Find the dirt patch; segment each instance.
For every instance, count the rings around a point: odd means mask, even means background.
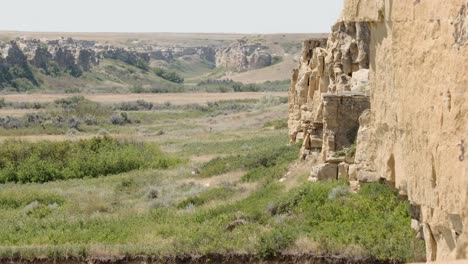
[[[214,154],[211,154],[207,155],[194,156],[191,158],[191,162],[194,164],[200,164],[208,162],[216,158],[225,156],[226,155]]]
[[[50,102],[58,99],[71,97],[74,96],[83,96],[90,100],[102,103],[115,103],[142,100],[153,103],[160,104],[168,102],[175,105],[196,104],[206,104],[207,102],[246,99],[259,99],[267,95],[279,96],[283,97],[287,96],[287,92],[258,93],[254,92],[242,92],[238,93],[178,93],[156,94],[19,94],[1,95],[1,97],[10,102]]]
[[[298,63],[292,55],[284,56],[284,61],[269,67],[238,73],[232,72],[225,75],[224,78],[232,79],[232,80],[245,83],[262,83],[268,81],[282,81],[290,79],[291,75],[291,69],[294,69]]]
[[[231,184],[240,181],[241,177],[245,174],[245,172],[241,170],[237,170],[237,171],[230,172],[216,176],[208,178],[190,178],[182,180],[182,183],[192,183],[203,186],[208,187],[213,187],[218,186],[222,184]]]
[[[0,109],[0,116],[5,116],[20,117],[28,113],[36,113],[41,111],[34,109]]]
[[[283,179],[281,181],[285,186],[287,190],[289,190],[296,186],[301,182],[304,182],[308,177],[310,173],[311,168],[315,165],[318,164],[318,160],[316,159],[311,158],[311,159],[304,161],[297,161],[293,163],[288,167],[288,171],[285,175]]]

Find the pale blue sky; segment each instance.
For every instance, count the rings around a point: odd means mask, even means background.
[[[292,33],[296,32],[305,33],[327,32],[340,13],[344,0],[74,0],[5,0],[1,2],[0,30],[40,31],[83,32],[205,32],[228,33]]]

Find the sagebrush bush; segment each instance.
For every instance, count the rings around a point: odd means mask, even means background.
[[[44,142],[32,143],[17,141],[6,141],[0,150],[0,183],[11,182],[44,182],[67,179],[102,176],[120,173],[142,168],[160,168],[165,169],[175,164],[177,161],[166,156],[155,145],[116,140],[109,137],[100,137],[92,139],[75,142],[68,141],[62,142]]]

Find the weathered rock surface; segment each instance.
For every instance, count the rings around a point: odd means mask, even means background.
[[[7,47],[7,51],[6,54],[7,54],[6,61],[9,65],[23,67],[21,66],[27,65],[27,58],[20,48],[16,42],[12,41]]]
[[[338,179],[338,164],[326,163],[325,164],[321,164],[313,167],[310,174],[309,181],[333,181]]]
[[[293,71],[291,87],[289,93],[289,119],[288,124],[290,141],[293,143],[300,139],[304,139],[300,157],[305,159],[312,152],[321,152],[323,163],[343,148],[348,147],[354,143],[359,125],[358,120],[363,111],[370,108],[369,98],[366,92],[369,61],[369,54],[368,44],[370,36],[368,25],[364,23],[352,23],[338,22],[327,40],[321,39],[312,39],[304,42],[299,68]],[[354,73],[357,78],[352,78]]]
[[[413,219],[412,225],[425,240],[428,261],[443,261],[468,258],[468,158],[465,152],[468,132],[468,74],[468,65],[465,61],[468,57],[468,0],[400,0],[346,0],[341,22],[334,26],[327,47],[311,44],[316,49],[305,48],[301,68],[294,71],[290,97],[290,114],[289,125],[291,142],[302,136],[307,147],[316,148],[320,145],[316,138],[324,140],[322,149],[331,149],[326,127],[327,120],[318,125],[317,120],[324,120],[325,107],[322,103],[329,93],[352,91],[370,94],[370,110],[363,112],[359,119],[360,127],[358,132],[355,159],[348,169],[349,180],[354,187],[358,182],[384,180],[391,186],[398,188],[401,197],[407,197],[412,204],[410,214]],[[336,112],[331,123],[335,123],[343,113]],[[310,125],[312,134],[307,131],[307,121]],[[339,175],[344,175],[345,168],[341,167]],[[369,86],[370,93],[361,87]],[[330,138],[336,141],[336,133]],[[366,74],[370,79],[367,86]],[[329,49],[335,45],[341,48]],[[308,139],[309,135],[314,135],[313,139]],[[316,98],[317,93],[324,95]],[[314,133],[321,127],[320,133]]]
[[[272,55],[268,52],[266,47],[259,45],[248,45],[245,41],[239,40],[238,43],[232,46],[218,49],[216,53],[216,67],[222,67],[232,69],[239,71],[257,69],[269,66],[272,64]]]
[[[468,47],[466,43],[468,34],[467,17],[468,2],[464,0],[398,0],[382,0],[378,1],[364,0],[346,0],[342,19],[347,22],[368,21],[370,26],[370,73],[371,111],[362,115],[356,155],[357,179],[384,178],[395,185],[412,203],[420,208],[420,213],[412,216],[418,222],[417,227],[422,226],[427,250],[427,259],[442,261],[468,257],[468,202],[467,158],[464,151],[467,140],[468,102],[468,72]]]
[[[338,179],[343,180],[349,180],[349,164],[345,162],[343,162],[338,165]]]
[[[16,60],[16,64],[26,60],[33,65],[48,71],[52,62],[65,69],[80,67],[83,71],[88,71],[93,67],[99,64],[100,59],[104,58],[118,60],[133,65],[141,65],[140,60],[147,63],[151,60],[156,61],[164,61],[168,63],[174,62],[177,59],[182,59],[190,61],[194,59],[200,60],[212,67],[223,67],[232,69],[236,71],[240,71],[256,69],[266,67],[272,65],[272,55],[269,53],[268,48],[260,45],[253,45],[241,40],[235,45],[223,47],[213,47],[209,46],[201,47],[158,46],[141,44],[143,46],[114,46],[104,43],[98,43],[94,41],[77,40],[70,38],[62,38],[54,40],[43,40],[20,38],[16,41],[11,43],[0,43],[0,52],[5,60],[11,52],[10,60]]]

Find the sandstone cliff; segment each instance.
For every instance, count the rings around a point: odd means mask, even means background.
[[[244,40],[239,40],[237,44],[224,48],[219,48],[216,53],[216,66],[221,67],[233,69],[239,71],[243,71],[248,70],[257,69],[269,66],[272,64],[272,55],[268,52],[266,47],[259,45],[248,45]]]
[[[14,41],[0,42],[0,52],[2,59],[0,63],[0,87],[9,86],[15,87],[19,92],[24,86],[27,91],[40,85],[35,79],[33,70],[29,69],[30,65],[39,69],[43,73],[53,78],[65,75],[70,75],[74,77],[80,77],[85,72],[91,71],[95,67],[104,59],[110,59],[120,61],[147,71],[150,66],[168,68],[172,66],[182,68],[187,67],[202,68],[212,69],[218,67],[228,69],[237,72],[262,68],[272,65],[273,57],[268,47],[257,44],[250,44],[245,40],[239,40],[235,45],[219,44],[210,44],[206,46],[161,46],[155,43],[137,42],[114,45],[104,42],[68,38],[50,39],[33,39],[26,37],[19,37]],[[16,70],[11,70],[12,67],[23,67],[28,74],[21,74]]]
[[[358,119],[362,112],[369,108],[369,99],[366,92],[369,60],[368,59],[368,49],[369,31],[367,23],[349,23],[339,22],[334,27],[329,39],[312,39],[304,42],[299,68],[293,72],[291,87],[289,93],[289,134],[291,143],[299,139],[304,139],[301,155],[304,159],[311,154],[320,154],[322,162],[330,159],[336,152],[348,147],[354,143],[359,124]]]
[[[412,225],[425,240],[428,261],[437,260],[463,259],[468,258],[468,205],[467,201],[468,181],[468,164],[465,150],[467,139],[468,104],[466,88],[468,84],[467,65],[468,51],[467,0],[346,0],[341,23],[367,23],[369,30],[368,53],[370,73],[370,110],[361,114],[355,158],[347,169],[349,177],[356,179],[360,182],[385,180],[399,189],[402,197],[407,197],[411,203],[410,213],[413,219]],[[290,119],[290,135],[293,140],[297,129],[297,117],[293,115]],[[298,113],[297,103],[292,103],[293,113]],[[300,115],[299,120],[316,120]],[[366,42],[357,47],[366,48]],[[296,100],[293,95],[289,100]]]

